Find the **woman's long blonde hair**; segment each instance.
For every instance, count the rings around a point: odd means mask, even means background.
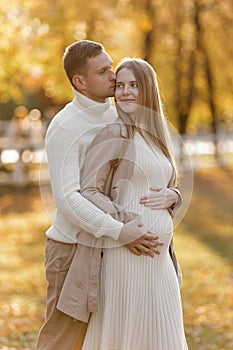
[[[162,151],[169,160],[173,166],[173,182],[175,186],[177,182],[178,173],[176,164],[171,147],[170,133],[168,129],[167,121],[164,114],[162,106],[156,74],[154,70],[150,64],[144,60],[137,58],[126,58],[119,63],[116,69],[116,74],[124,68],[126,68],[133,72],[134,75],[138,84],[139,95],[138,98],[138,107],[133,117],[128,114],[123,112],[116,102],[116,107],[120,118],[126,125],[130,139],[132,139],[137,131],[147,140],[149,136]]]

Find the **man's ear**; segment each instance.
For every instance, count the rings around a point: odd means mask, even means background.
[[[86,84],[85,77],[81,75],[74,75],[72,79],[72,82],[76,89],[79,90],[84,90],[86,88]]]

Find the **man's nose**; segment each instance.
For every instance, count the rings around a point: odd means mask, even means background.
[[[110,79],[112,80],[116,80],[116,75],[114,71],[112,70],[110,70]]]

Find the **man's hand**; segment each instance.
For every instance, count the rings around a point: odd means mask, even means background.
[[[147,255],[152,257],[156,254],[160,254],[158,247],[164,244],[158,241],[158,236],[154,236],[151,232],[144,233],[142,230],[143,223],[139,219],[135,219],[125,224],[120,232],[119,241],[129,249],[133,253],[137,255]]]
[[[175,204],[178,200],[178,194],[174,191],[172,189],[166,188],[151,188],[149,189],[155,193],[152,193],[147,196],[142,196],[140,199],[140,204],[144,205],[145,207],[149,207],[153,210],[166,209],[170,207]]]

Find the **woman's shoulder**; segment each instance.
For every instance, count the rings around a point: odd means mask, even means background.
[[[102,158],[114,158],[118,153],[121,148],[121,144],[123,141],[125,137],[123,136],[124,134],[124,125],[123,125],[117,121],[108,124],[103,127],[97,134],[92,141],[87,150],[87,154],[91,154],[94,150],[96,156],[100,153]],[[122,133],[123,130],[123,135]]]
[[[106,124],[98,133],[94,139],[95,140],[99,140],[117,138],[126,138],[127,136],[127,129],[125,124],[118,118],[116,121]]]

